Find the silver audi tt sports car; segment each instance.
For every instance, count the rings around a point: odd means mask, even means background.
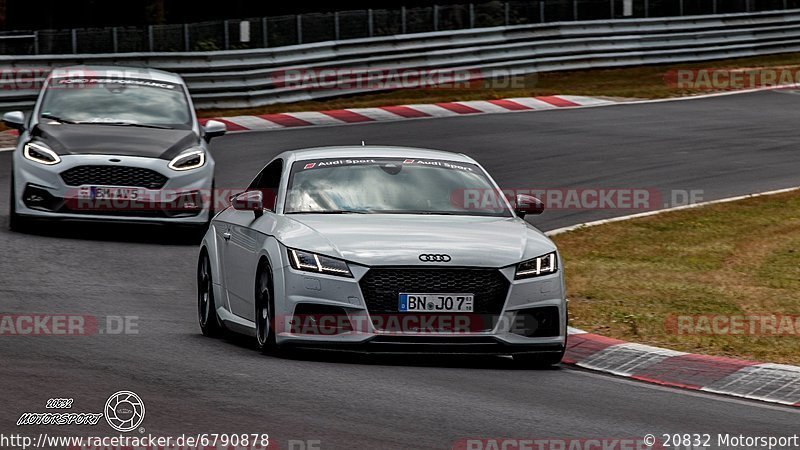
[[[204,226],[212,215],[214,162],[206,147],[211,138],[225,134],[225,124],[215,121],[199,124],[187,89],[180,76],[157,70],[110,66],[76,66],[54,70],[45,80],[32,112],[27,117],[20,111],[7,113],[2,117],[6,125],[20,131],[20,137],[14,154],[10,193],[10,228],[21,229],[31,219],[90,219],[163,222]]]
[[[258,174],[246,191],[231,198],[231,205],[215,217],[201,245],[197,275],[199,323],[205,335],[217,335],[224,329],[253,336],[260,350],[268,352],[300,347],[375,352],[435,352],[511,355],[523,364],[555,364],[561,360],[567,340],[567,311],[561,261],[554,243],[523,219],[526,214],[541,214],[544,205],[536,198],[519,194],[509,202],[486,171],[474,160],[462,154],[412,148],[363,146],[306,149],[281,153]]]

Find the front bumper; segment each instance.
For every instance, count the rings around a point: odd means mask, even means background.
[[[182,172],[174,171],[167,167],[168,161],[152,158],[110,155],[65,155],[59,164],[49,166],[26,160],[19,150],[14,152],[14,187],[16,212],[21,216],[38,219],[123,221],[128,222],[151,222],[185,224],[204,224],[209,220],[213,206],[213,185],[214,163],[209,156],[205,165],[199,169]],[[137,188],[141,196],[137,199],[105,202],[86,198],[86,186],[70,186],[61,178],[61,173],[78,166],[91,166],[128,167],[152,170],[166,177],[166,182],[158,189]]]
[[[370,300],[365,298],[359,282],[370,268],[350,264],[354,279],[295,271],[287,264],[282,269],[282,285],[286,295],[276,295],[284,304],[277,304],[276,335],[278,344],[294,347],[377,353],[424,353],[429,352],[459,354],[517,354],[562,352],[566,344],[567,324],[567,311],[562,272],[543,277],[524,280],[514,280],[514,267],[495,269],[508,280],[508,287],[502,307],[490,319],[487,314],[454,313],[450,315],[438,315],[430,313],[396,314],[388,317],[370,311]],[[399,317],[400,327],[389,330],[384,325],[395,316]],[[413,267],[432,270],[436,267]],[[549,320],[547,329],[542,325]],[[491,320],[491,326],[487,327],[487,320]]]

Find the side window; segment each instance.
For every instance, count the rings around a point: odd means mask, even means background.
[[[250,191],[258,190],[263,192],[264,198],[264,203],[265,207],[274,210],[281,180],[281,175],[283,171],[283,159],[277,159],[265,167],[253,181],[247,190]]]

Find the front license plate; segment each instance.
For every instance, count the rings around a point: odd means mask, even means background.
[[[460,293],[439,293],[435,294],[425,293],[399,293],[399,312],[473,312],[474,308],[474,294]]]
[[[84,186],[79,189],[79,198],[94,200],[136,200],[141,198],[143,193],[142,189],[135,188],[113,187],[89,186]]]

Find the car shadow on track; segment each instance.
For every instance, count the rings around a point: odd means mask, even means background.
[[[24,231],[8,231],[7,225],[3,231],[21,236],[35,236],[81,240],[169,245],[179,245],[196,246],[200,244],[204,231],[196,228],[181,227],[172,225],[122,223],[84,221],[52,221],[48,222],[35,222],[27,223]]]
[[[463,354],[456,355],[431,353],[409,354],[374,354],[329,350],[292,349],[290,353],[284,352],[277,354],[261,356],[266,359],[288,360],[332,364],[369,365],[419,367],[503,370],[524,370],[547,371],[560,370],[560,366],[528,367],[518,365],[508,356],[475,355]],[[257,355],[252,338],[227,332],[224,341],[228,344],[253,351]]]

